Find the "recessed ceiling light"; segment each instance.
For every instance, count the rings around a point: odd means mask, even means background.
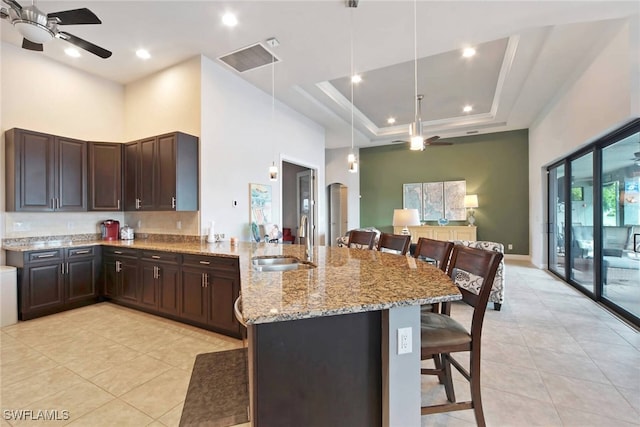
[[[81,56],[80,52],[75,48],[71,47],[69,47],[64,50],[64,52],[69,56],[75,58],[77,58]]]
[[[149,52],[147,50],[143,49],[139,49],[136,51],[136,55],[141,59],[146,60],[150,58],[151,58],[151,56]]]
[[[394,124],[396,121],[397,120],[393,117],[391,117],[387,119],[387,123],[390,124]]]
[[[473,108],[471,105],[467,105],[463,107],[463,111],[466,112],[470,112],[474,109]]]
[[[362,77],[360,75],[356,74],[357,75],[353,75],[351,79],[352,83],[356,83],[356,84],[361,82],[362,81]]]
[[[475,49],[471,47],[468,47],[463,50],[463,57],[468,58],[469,58],[475,55],[476,54],[476,50]]]
[[[223,15],[222,19],[222,23],[226,26],[231,27],[235,27],[238,23],[237,17],[232,13],[228,12]]]

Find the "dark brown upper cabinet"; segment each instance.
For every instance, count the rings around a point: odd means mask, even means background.
[[[87,211],[86,185],[87,167],[87,142],[21,129],[11,129],[5,133],[6,195],[6,211],[31,211],[35,212],[58,211]]]
[[[198,183],[198,138],[184,133],[176,132],[124,144],[124,209],[129,211],[134,210],[163,211],[198,211]]]
[[[117,143],[93,142],[88,142],[88,209],[91,211],[117,211],[122,210],[122,154],[123,144]]]

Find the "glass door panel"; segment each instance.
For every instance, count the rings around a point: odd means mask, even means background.
[[[602,205],[603,225],[602,273],[603,290],[602,297],[636,316],[640,318],[640,153],[640,133],[636,133],[604,148],[602,152],[602,187],[603,201]]]
[[[594,226],[593,173],[593,153],[592,151],[570,162],[571,183],[569,196],[566,200],[567,208],[571,209],[570,214],[571,227],[570,231],[571,245],[570,252],[571,260],[570,279],[591,293],[595,293],[594,282]]]
[[[563,277],[565,276],[565,204],[566,198],[564,184],[565,168],[563,164],[554,168],[550,169],[548,177],[549,181],[549,227],[548,250],[549,259],[548,264],[550,270]]]

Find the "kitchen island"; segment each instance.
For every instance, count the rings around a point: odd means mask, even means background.
[[[69,248],[92,245],[114,248],[159,251],[178,254],[178,258],[193,255],[233,260],[239,270],[242,299],[242,322],[246,324],[248,334],[251,417],[253,425],[367,425],[420,425],[419,327],[419,305],[461,299],[460,293],[448,277],[435,267],[408,257],[374,251],[331,247],[314,247],[310,261],[314,267],[288,271],[260,271],[252,265],[252,258],[282,256],[304,259],[304,246],[241,242],[232,247],[228,242],[210,244],[202,242],[172,242],[137,239],[133,241],[38,242],[30,246],[4,248],[10,251],[25,251],[58,247]],[[407,354],[398,354],[397,334],[399,328],[410,328]]]

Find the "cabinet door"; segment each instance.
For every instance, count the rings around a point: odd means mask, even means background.
[[[158,267],[155,263],[149,262],[140,262],[140,304],[148,308],[157,308],[158,304],[157,273]]]
[[[183,266],[181,270],[180,287],[180,316],[186,319],[202,323],[207,323],[207,308],[208,304],[207,295],[207,289],[204,285],[204,275],[207,270]]]
[[[7,182],[14,185],[8,185],[7,192],[7,211],[52,211],[54,207],[54,165],[55,161],[54,136],[17,129],[7,134],[7,172],[13,169],[14,173],[7,177]]]
[[[433,237],[435,240],[446,241],[453,240],[453,232],[452,232],[450,227],[443,226],[441,227],[434,227],[433,230]]]
[[[138,274],[137,276],[138,268],[137,261],[131,260],[121,259],[119,277],[119,282],[118,280],[119,287],[118,291],[119,299],[128,303],[139,304],[140,297],[137,284],[138,280]]]
[[[178,315],[180,310],[179,301],[179,292],[180,288],[179,283],[180,278],[178,266],[164,265],[159,265],[158,284],[158,309],[162,312]]]
[[[86,142],[64,138],[56,137],[57,156],[56,161],[56,192],[57,196],[56,205],[56,210],[61,211],[87,211],[86,194],[86,177],[87,165]]]
[[[89,258],[67,262],[65,276],[67,288],[67,302],[74,302],[79,300],[90,299],[96,296],[95,280],[97,267],[94,258]]]
[[[105,296],[111,298],[117,298],[117,289],[118,277],[116,265],[116,258],[109,256],[104,256],[102,263],[102,283],[103,287],[102,291]]]
[[[88,174],[88,193],[89,191],[88,209],[92,211],[117,211],[121,209],[122,189],[122,144],[116,143],[105,143],[91,142],[88,146],[89,157]]]
[[[460,240],[475,241],[476,239],[476,227],[459,227],[455,230],[454,235],[454,239],[452,240]]]
[[[209,277],[207,282],[210,294],[208,321],[214,327],[227,331],[239,334],[239,324],[235,318],[233,306],[238,295],[239,289],[238,282],[235,276],[231,274],[223,274],[214,271]]]
[[[124,164],[124,210],[131,211],[138,209],[138,205],[136,202],[138,198],[138,175],[139,153],[139,144],[136,142],[124,144],[123,150]]]
[[[64,303],[64,290],[62,276],[62,264],[56,262],[55,264],[39,265],[25,268],[25,282],[23,282],[23,294],[28,297],[22,299],[22,310],[24,314],[34,310],[47,309],[58,307],[62,307]]]
[[[176,210],[176,139],[175,135],[166,135],[158,137],[156,142],[157,156],[156,168],[155,172],[156,210]]]
[[[155,169],[156,155],[156,138],[150,138],[139,142],[139,150],[140,160],[138,164],[137,184],[138,190],[138,197],[140,200],[140,209],[147,210],[154,210],[156,205],[155,194],[155,187],[156,173]]]

